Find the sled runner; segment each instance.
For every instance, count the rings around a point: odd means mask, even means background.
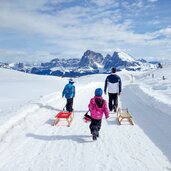
[[[122,119],[127,119],[128,122],[132,125],[134,125],[131,114],[129,113],[128,108],[124,110],[123,110],[119,107],[117,110],[117,119],[120,125],[122,124],[120,123],[124,120]]]
[[[54,126],[58,124],[61,119],[64,120],[66,120],[68,124],[68,128],[70,126],[73,119],[73,114],[74,116],[73,112],[63,111],[59,112],[55,117],[56,119],[54,123]]]

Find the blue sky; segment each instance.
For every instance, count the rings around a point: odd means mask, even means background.
[[[123,51],[131,55],[136,59],[143,58],[151,60],[152,59],[167,59],[171,57],[171,0],[26,0],[0,0],[0,61],[46,61],[55,57],[64,58],[80,58],[87,49],[102,53],[103,55],[110,54],[112,55],[114,51]]]

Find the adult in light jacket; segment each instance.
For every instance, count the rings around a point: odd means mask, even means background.
[[[112,73],[106,77],[104,89],[104,91],[105,95],[108,88],[108,94],[109,100],[108,107],[109,105],[109,110],[112,111],[114,110],[115,113],[118,106],[118,95],[120,95],[122,87],[121,79],[116,73],[116,68],[112,68]]]

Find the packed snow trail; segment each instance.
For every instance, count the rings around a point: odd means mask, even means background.
[[[144,133],[152,140],[155,145],[159,147],[162,152],[165,154],[171,163],[171,129],[170,125],[171,121],[171,115],[169,115],[171,108],[169,105],[163,103],[163,104],[158,101],[152,97],[146,95],[136,84],[129,86],[123,90],[122,105],[127,107],[129,105],[129,109],[132,113],[135,121],[138,126],[143,129]],[[142,102],[142,98],[143,96],[143,100]]]
[[[111,113],[109,120],[107,121],[103,118],[102,126],[99,139],[93,143],[89,130],[89,124],[84,123],[82,119],[83,115],[86,111],[90,98],[93,97],[95,88],[104,86],[104,82],[91,82],[83,86],[79,86],[74,101],[74,110],[75,108],[74,120],[70,127],[66,127],[66,122],[61,122],[59,126],[52,127],[54,115],[65,105],[65,99],[61,99],[61,93],[53,94],[42,101],[33,105],[38,107],[12,128],[4,135],[0,143],[0,170],[5,171],[9,171],[13,170],[18,171],[57,171],[55,170],[66,171],[68,170],[73,171],[88,171],[92,170],[99,171],[125,171],[129,170],[134,171],[141,170],[139,171],[155,170],[160,171],[167,170],[171,170],[171,165],[166,156],[169,158],[167,154],[163,155],[163,149],[160,149],[153,138],[142,129],[142,125],[139,125],[138,114],[141,116],[145,113],[142,110],[134,111],[132,105],[129,101],[133,101],[134,107],[139,105],[138,98],[134,93],[132,97],[132,92],[129,87],[125,87],[121,100],[122,105],[128,104],[135,119],[135,127],[128,124],[120,126],[116,120],[116,115]],[[146,102],[143,101],[144,96],[141,100],[141,108],[146,107]],[[151,109],[147,108],[147,113],[149,113]],[[134,87],[135,93],[138,88]],[[156,125],[156,129],[158,129],[158,125]]]

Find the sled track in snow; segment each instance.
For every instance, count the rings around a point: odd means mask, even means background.
[[[170,116],[168,111],[171,111],[171,109],[169,105],[163,104],[152,97],[145,94],[136,84],[134,85],[130,85],[126,87],[123,91],[122,105],[125,106],[129,106],[129,109],[133,115],[134,120],[137,125],[141,128],[142,128],[145,134],[154,142],[156,146],[158,146],[161,151],[167,156],[170,162],[171,162],[171,152],[170,154],[171,146],[171,129],[170,125],[171,121],[171,116]],[[144,97],[143,102],[141,97]]]

